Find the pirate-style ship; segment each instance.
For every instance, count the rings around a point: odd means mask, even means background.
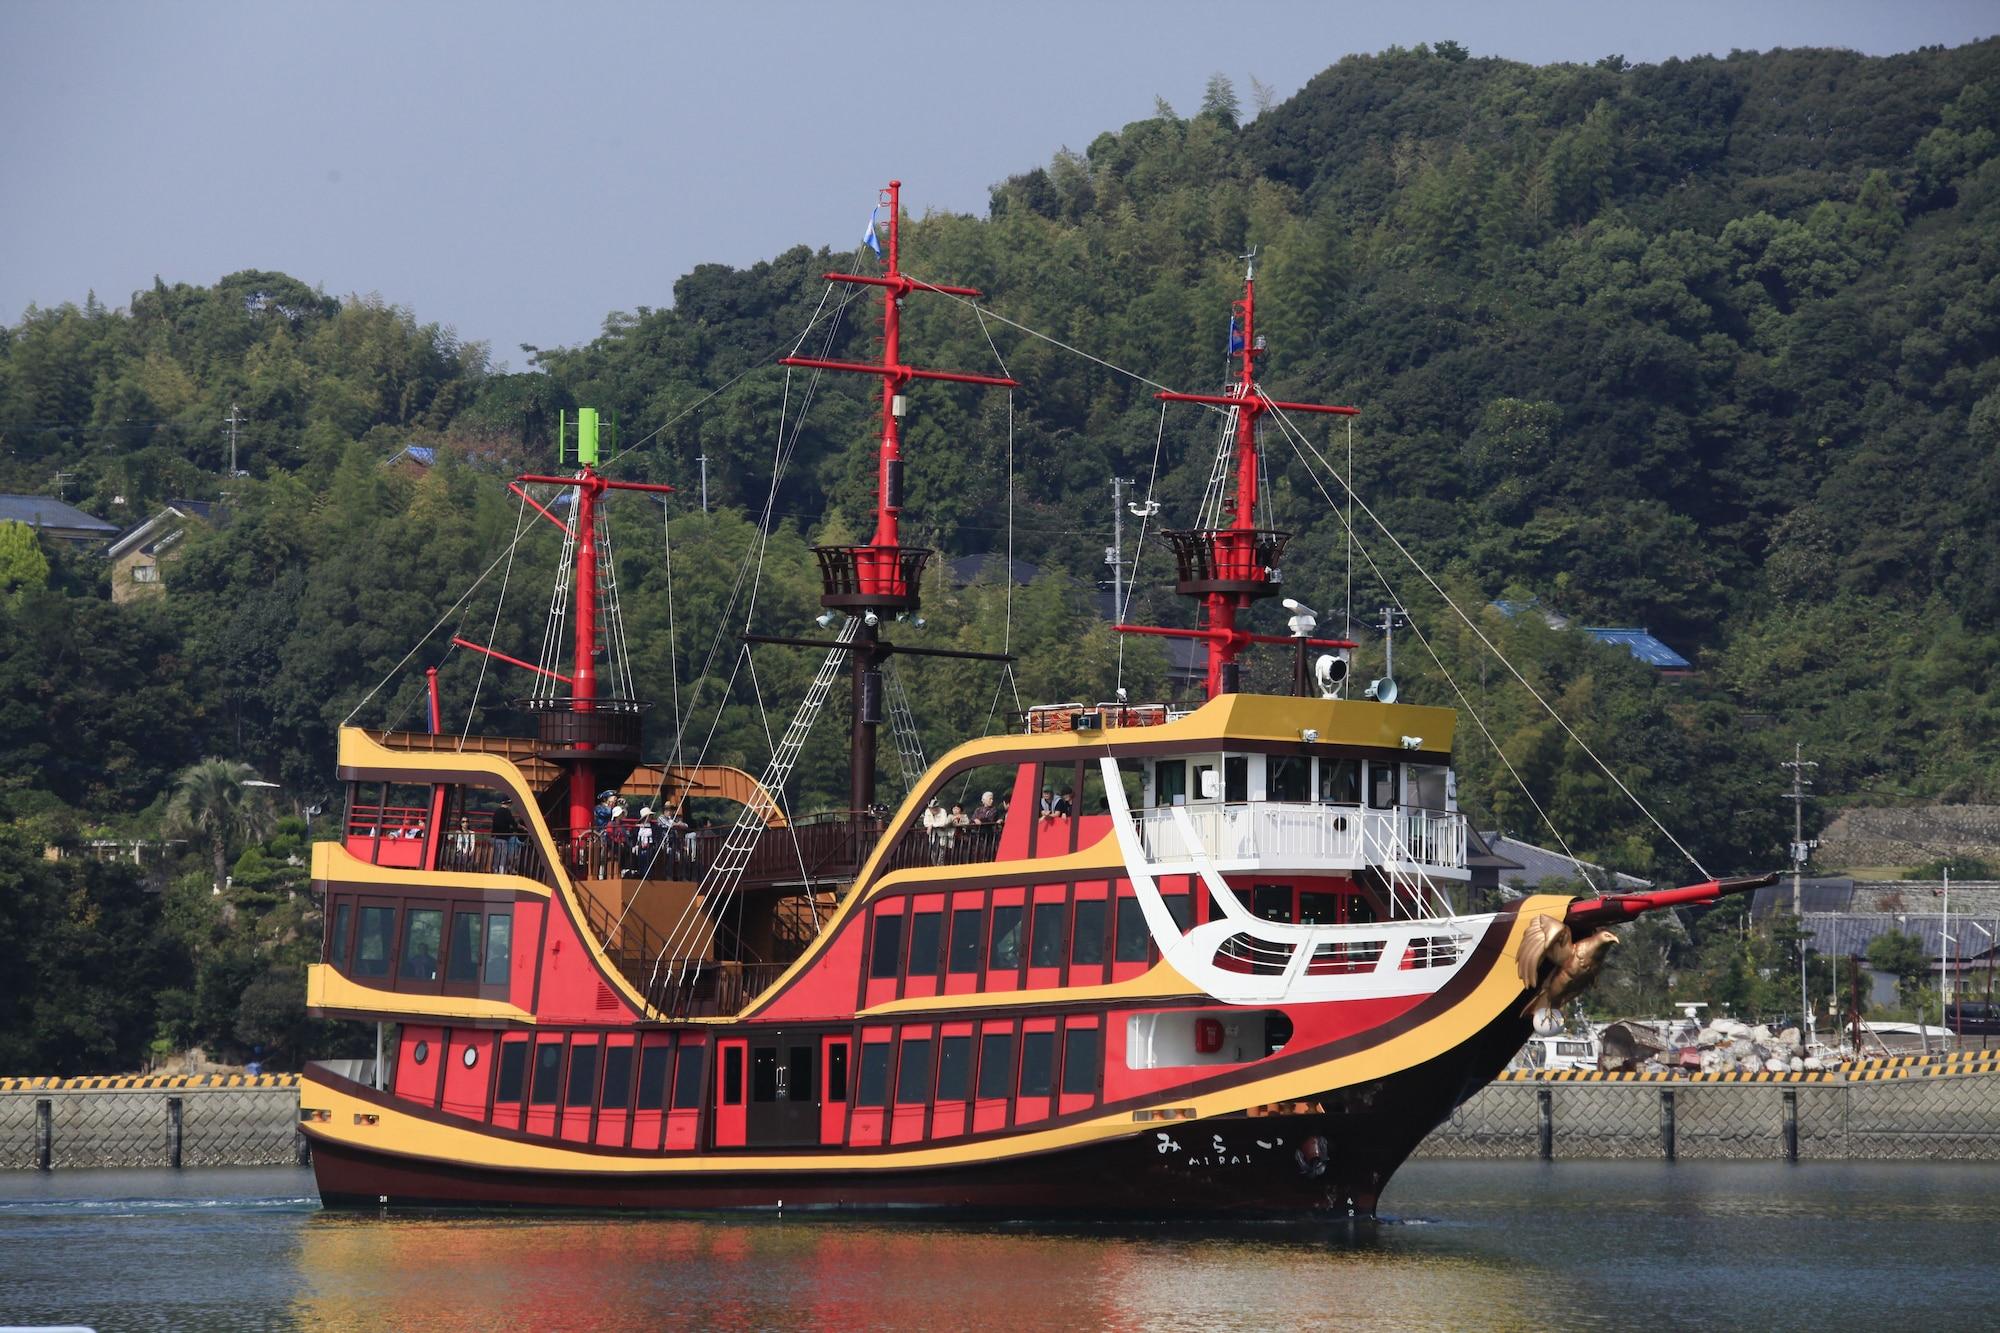
[[[565,472],[519,478],[521,500],[564,531],[565,566],[538,664],[530,735],[446,735],[430,732],[341,731],[346,836],[314,848],[327,939],[307,985],[314,1015],[395,1025],[379,1060],[314,1064],[304,1076],[301,1114],[327,1204],[645,1209],[933,1209],[1018,1215],[1370,1215],[1389,1176],[1432,1128],[1501,1069],[1530,1032],[1529,1008],[1586,983],[1603,927],[1651,908],[1710,901],[1745,881],[1582,900],[1540,894],[1476,915],[1453,911],[1448,891],[1466,879],[1467,834],[1451,775],[1453,711],[1344,694],[1348,641],[1313,638],[1311,614],[1295,603],[1290,637],[1247,632],[1242,614],[1279,591],[1287,535],[1259,525],[1258,425],[1268,416],[1353,410],[1271,400],[1258,385],[1254,279],[1247,278],[1232,326],[1233,381],[1219,394],[1160,394],[1215,409],[1225,425],[1208,525],[1170,533],[1179,591],[1198,602],[1198,629],[1119,628],[1196,637],[1207,646],[1206,701],[1184,711],[1150,702],[1039,704],[1014,732],[965,742],[927,766],[910,732],[890,659],[920,651],[883,633],[918,610],[928,551],[901,543],[902,427],[909,388],[923,379],[1011,387],[1011,379],[914,368],[901,360],[899,306],[914,294],[979,295],[917,282],[900,268],[898,185],[890,183],[882,272],[826,276],[882,292],[880,361],[787,358],[794,367],[880,377],[882,413],[875,530],[866,544],[817,547],[830,641],[771,637],[827,649],[823,665],[763,775],[641,760],[642,710],[627,668],[601,501],[607,490],[650,488],[605,477],[592,413],[563,431]],[[852,694],[848,809],[789,821],[780,800],[807,731],[844,671]],[[676,810],[692,795],[740,805],[734,826],[706,837],[613,813],[618,791]],[[1293,694],[1243,693],[1239,655],[1265,641],[1293,648]],[[895,810],[877,804],[876,733],[887,714],[908,784]],[[996,793],[963,825],[923,816],[984,788]],[[535,483],[566,487],[567,508],[529,499]]]

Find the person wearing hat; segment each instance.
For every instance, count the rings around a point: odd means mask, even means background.
[[[632,844],[635,864],[642,878],[649,874],[654,855],[656,828],[652,809],[642,805],[634,832]]]
[[[928,833],[933,862],[937,863],[943,860],[951,840],[950,819],[940,800],[934,797],[928,803],[923,813],[922,822]]]

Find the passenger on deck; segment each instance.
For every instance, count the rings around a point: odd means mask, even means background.
[[[978,826],[999,824],[1004,816],[1001,808],[995,804],[995,793],[989,790],[982,793],[981,799],[970,816],[971,824]]]
[[[1055,801],[1053,788],[1044,788],[1041,794],[1038,810],[1038,816],[1042,818],[1051,817],[1055,812]]]
[[[933,862],[942,861],[952,840],[951,819],[939,799],[933,798],[928,803],[923,814],[923,825],[927,832]]]
[[[495,873],[514,874],[523,844],[516,821],[509,806],[503,804],[495,810],[492,823],[495,854]]]
[[[1056,800],[1052,808],[1052,813],[1057,817],[1069,817],[1074,813],[1073,790],[1066,788]]]
[[[650,807],[642,807],[633,831],[632,842],[633,867],[641,878],[648,876],[655,857],[657,846],[657,828],[653,812]]]

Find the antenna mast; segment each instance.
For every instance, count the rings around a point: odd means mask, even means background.
[[[900,544],[904,473],[900,434],[908,409],[907,389],[913,380],[929,380],[1012,388],[1019,383],[1011,378],[912,367],[901,360],[900,319],[902,301],[915,290],[972,298],[983,295],[978,289],[916,282],[900,270],[900,181],[891,180],[879,196],[878,210],[888,213],[886,251],[877,244],[872,219],[866,240],[884,259],[884,272],[878,276],[831,272],[824,275],[829,281],[876,286],[884,292],[882,352],[878,362],[849,362],[810,357],[785,357],[781,365],[877,376],[881,379],[881,428],[878,459],[877,510],[872,538],[866,545],[814,547],[823,579],[822,605],[862,619],[850,646],[853,675],[850,751],[850,810],[864,811],[874,802],[876,735],[884,707],[880,666],[889,651],[878,640],[882,617],[914,613],[920,605],[922,573],[932,550]]]
[[[1238,654],[1250,642],[1294,643],[1291,636],[1253,635],[1237,628],[1237,614],[1254,602],[1279,593],[1282,576],[1281,563],[1290,534],[1257,527],[1259,492],[1258,419],[1272,410],[1348,416],[1358,415],[1357,408],[1272,400],[1257,385],[1256,360],[1267,349],[1255,329],[1254,250],[1247,256],[1242,299],[1233,304],[1228,353],[1240,357],[1236,381],[1221,394],[1157,393],[1157,400],[1220,406],[1231,411],[1236,470],[1233,510],[1227,527],[1165,532],[1177,559],[1179,593],[1200,600],[1202,626],[1192,631],[1118,624],[1119,631],[1204,639],[1208,645],[1207,697],[1239,691]],[[1307,640],[1313,646],[1352,649],[1351,640]]]

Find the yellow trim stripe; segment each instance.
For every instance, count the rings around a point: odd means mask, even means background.
[[[533,1014],[505,1001],[462,996],[424,995],[377,989],[354,982],[327,964],[310,964],[307,969],[307,1005],[309,1009],[371,1013],[395,1013],[424,1018],[507,1022],[533,1026],[537,1021]]]

